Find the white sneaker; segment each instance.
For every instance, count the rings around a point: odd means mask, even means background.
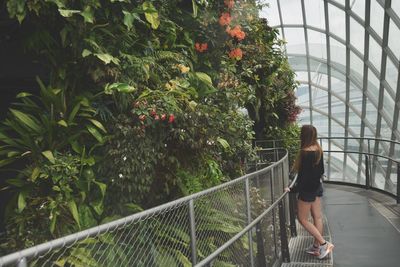
[[[334,248],[334,245],[331,243],[327,241],[326,240],[326,244],[321,246],[320,245],[319,254],[318,258],[321,259],[325,258],[328,254],[332,252]]]
[[[310,246],[306,248],[305,252],[311,255],[315,256],[319,256],[320,254],[320,250],[319,246],[315,247],[314,244],[311,244]]]

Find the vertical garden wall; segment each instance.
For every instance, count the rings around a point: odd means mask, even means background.
[[[189,0],[150,1],[134,0],[74,0],[8,0],[4,4],[10,18],[19,22],[19,29],[25,36],[21,41],[25,52],[36,59],[48,73],[37,78],[38,92],[18,92],[0,129],[0,195],[7,195],[4,214],[5,233],[1,234],[0,249],[1,254],[19,249],[74,232],[210,187],[237,176],[245,171],[245,161],[253,155],[251,143],[253,138],[271,138],[295,135],[298,129],[293,125],[300,110],[295,104],[294,90],[296,86],[294,74],[289,66],[276,31],[268,26],[268,22],[257,15],[261,6],[257,1]]]

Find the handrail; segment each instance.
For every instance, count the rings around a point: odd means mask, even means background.
[[[276,201],[255,219],[242,230],[211,254],[207,257],[197,264],[196,263],[195,267],[201,267],[206,265],[210,263],[219,255],[236,241],[240,239],[242,237],[258,224],[262,219],[278,206],[285,197],[289,192],[285,191]],[[290,188],[293,187],[297,180],[297,174],[289,186]]]
[[[364,137],[342,137],[344,136],[336,137],[327,137],[323,136],[325,137],[320,137],[317,139],[326,139],[330,140],[334,139],[345,140],[364,140],[379,141],[392,143],[400,145],[400,142],[394,140],[382,138]],[[257,142],[272,142],[292,140],[299,140],[297,139],[273,139],[275,140],[269,139],[271,140],[254,140],[254,141],[257,145]]]
[[[382,192],[395,198],[397,203],[400,204],[400,155],[393,153],[392,146],[388,152],[394,154],[384,155],[375,153],[370,147],[370,141],[373,141],[381,143],[388,142],[400,146],[400,142],[394,140],[365,137],[320,137],[318,138],[322,143],[322,140],[327,140],[344,150],[338,150],[332,149],[324,150],[325,153],[330,153],[356,154],[365,156],[365,175],[366,173],[365,184],[361,184],[358,182],[333,181],[327,180],[327,182],[331,182],[350,185],[363,185],[367,190],[371,188]],[[376,174],[380,170],[375,167],[377,166],[384,170],[382,166],[378,164],[378,166],[374,160],[372,167],[372,172],[370,168],[371,164],[369,156],[375,160],[380,158],[387,160],[388,162],[386,170],[385,183],[391,185],[392,189],[384,188],[379,188],[370,183],[373,180]],[[339,140],[359,140],[360,151],[349,150],[345,150],[346,146],[341,148],[341,144],[335,144],[334,139]],[[275,147],[279,141],[287,141],[283,139],[276,140],[255,140],[254,142],[256,146],[262,144],[272,145]],[[397,165],[397,175],[397,185],[389,179],[391,173],[393,173],[392,164],[393,163]],[[360,145],[364,143],[367,149],[362,149]],[[272,148],[262,148],[261,151]],[[293,140],[300,141],[297,139],[291,139]]]
[[[202,198],[229,188],[233,186],[241,185],[241,183],[248,182],[251,178],[256,178],[260,175],[270,171],[277,166],[281,167],[286,166],[288,158],[288,154],[287,150],[279,149],[275,149],[275,151],[285,152],[284,156],[273,164],[262,169],[217,186],[211,188],[167,203],[114,221],[94,227],[41,244],[7,255],[0,257],[0,266],[11,264],[24,264],[31,259],[54,251],[60,249],[72,246],[85,239],[98,236],[105,233],[111,232],[118,229],[122,229],[142,219],[146,219],[152,216],[183,206],[188,205],[190,221],[193,225],[195,223],[193,205],[195,200],[201,201]],[[196,237],[196,233],[192,233],[196,226],[191,225],[191,231],[190,235],[192,239]],[[192,260],[195,264],[196,253],[192,253]],[[192,248],[195,248],[195,240],[191,242]],[[18,265],[22,267],[26,265]]]

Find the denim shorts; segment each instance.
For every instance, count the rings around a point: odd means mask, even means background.
[[[305,202],[314,202],[316,199],[316,197],[322,197],[323,195],[323,188],[322,183],[321,183],[318,189],[314,192],[309,192],[299,191],[298,198],[299,199]]]

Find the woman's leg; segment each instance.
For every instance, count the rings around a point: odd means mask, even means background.
[[[323,235],[323,223],[321,211],[321,198],[317,196],[315,201],[311,203],[311,217],[312,215],[314,225],[318,230],[321,235]],[[319,246],[320,244],[316,241],[318,240],[314,239],[314,245],[315,245]]]
[[[299,221],[302,225],[316,240],[319,244],[324,244],[325,242],[324,238],[322,236],[317,228],[312,223],[308,221],[308,217],[311,209],[312,203],[313,202],[306,202],[299,199],[298,202],[298,219]]]

